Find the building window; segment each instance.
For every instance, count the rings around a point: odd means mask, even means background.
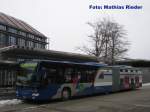
[[[21,46],[25,46],[25,40],[21,38],[18,38],[18,45]]]
[[[45,38],[41,38],[40,41],[45,42],[46,42],[46,39]]]
[[[0,47],[2,47],[6,46],[6,35],[2,33],[0,33]]]
[[[36,40],[39,40],[39,37],[35,37]]]
[[[48,40],[44,39],[43,38],[43,42],[46,42]]]
[[[28,34],[28,37],[32,39],[34,39],[34,35],[30,34]]]
[[[35,48],[41,49],[45,49],[45,45],[39,43],[35,43]]]
[[[44,49],[45,49],[45,45],[41,44],[41,48]]]
[[[0,25],[0,30],[6,30],[6,26],[2,25]]]
[[[42,41],[45,42],[46,42],[46,39],[43,38]]]
[[[36,48],[38,48],[38,43],[35,43],[34,46]]]
[[[44,41],[42,38],[38,37],[34,38],[39,41]]]
[[[38,38],[39,41],[41,41],[41,38]]]
[[[37,40],[37,38],[38,37],[34,36],[34,39]]]
[[[37,43],[37,48],[41,49],[39,48],[41,48],[41,44]]]
[[[19,31],[18,34],[24,36],[25,38],[26,34],[26,33],[21,31]]]
[[[9,45],[16,45],[16,37],[10,36],[9,37]]]
[[[8,31],[9,32],[17,34],[17,30],[13,28],[10,28],[9,26]]]
[[[17,61],[17,62],[21,62],[26,60],[24,59],[18,58]]]
[[[32,48],[34,47],[34,43],[31,41],[27,41],[27,47]]]

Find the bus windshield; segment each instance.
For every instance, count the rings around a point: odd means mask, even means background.
[[[20,70],[17,76],[17,85],[22,85],[26,86],[31,85],[36,82],[36,78],[37,80],[35,73],[37,65],[37,63],[32,63],[34,62],[30,63],[24,63],[20,64],[21,69]]]

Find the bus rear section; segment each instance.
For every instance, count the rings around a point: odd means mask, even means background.
[[[123,90],[135,89],[141,87],[142,85],[142,71],[140,69],[132,67],[126,67],[122,68],[121,66],[120,71],[120,89]]]
[[[94,86],[97,93],[102,93],[115,92],[125,90],[129,90],[138,88],[142,86],[142,74],[141,70],[133,67],[125,66],[106,66],[108,67],[103,67],[99,69],[95,78]]]

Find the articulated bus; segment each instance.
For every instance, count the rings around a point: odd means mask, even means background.
[[[18,99],[27,100],[47,100],[59,98],[66,100],[72,97],[76,96],[91,95],[100,93],[104,93],[115,92],[123,90],[135,89],[141,87],[142,85],[142,74],[140,70],[136,68],[125,66],[108,66],[104,64],[90,62],[88,63],[79,63],[67,61],[48,61],[44,60],[42,61],[33,61],[21,63],[19,72],[17,76],[16,91],[16,95]]]

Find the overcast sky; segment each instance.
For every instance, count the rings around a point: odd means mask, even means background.
[[[124,28],[126,29],[128,34],[127,37],[131,44],[130,49],[128,53],[128,57],[142,59],[150,59],[150,0],[0,0],[0,11],[7,14],[20,19],[26,22],[48,37],[50,38],[50,49],[62,51],[73,52],[77,52],[74,48],[83,44],[87,44],[88,38],[87,36],[92,33],[92,29],[85,23],[89,22],[93,22],[104,17],[114,18],[113,19],[120,24],[125,26]],[[144,9],[140,10],[90,10],[89,7],[90,4],[94,5],[102,5],[106,4],[107,5],[142,5]]]

